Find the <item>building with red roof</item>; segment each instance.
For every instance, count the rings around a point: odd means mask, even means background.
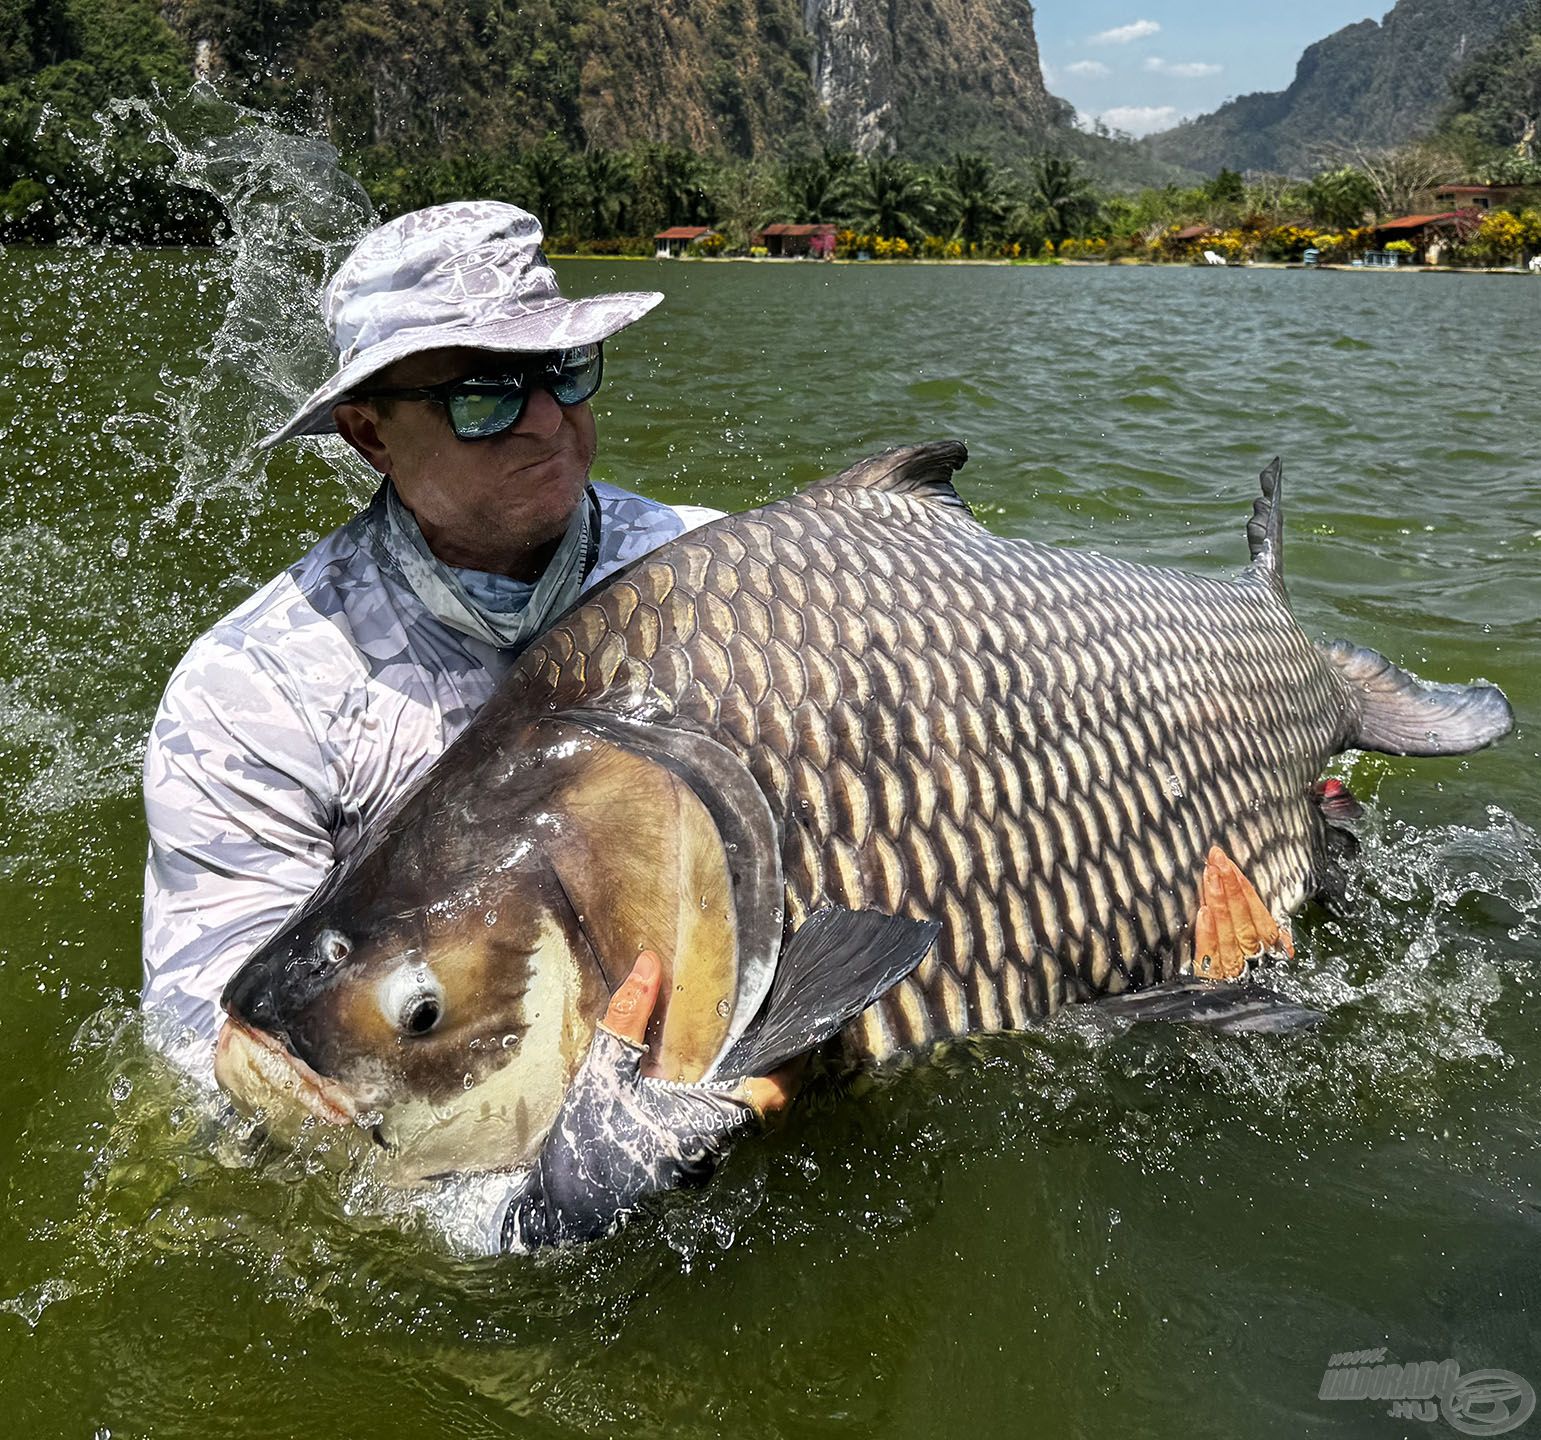
[[[800,257],[825,259],[833,257],[836,240],[836,225],[827,223],[788,223],[778,222],[765,227],[755,239],[755,243],[764,246],[770,256],[779,258]]]

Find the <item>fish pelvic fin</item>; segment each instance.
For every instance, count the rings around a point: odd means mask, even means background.
[[[906,494],[940,507],[972,517],[972,510],[954,486],[950,476],[968,460],[967,448],[961,441],[945,440],[892,449],[860,461],[824,483],[833,486],[878,490],[896,494]]]
[[[1397,755],[1426,756],[1465,754],[1495,742],[1511,731],[1514,714],[1503,691],[1485,683],[1462,685],[1425,681],[1401,668],[1376,651],[1341,640],[1317,646],[1345,680],[1355,721],[1344,745]]]
[[[1182,978],[1148,989],[1097,1000],[1091,1013],[1129,1021],[1167,1021],[1199,1026],[1226,1034],[1279,1034],[1313,1026],[1325,1019],[1324,1013],[1298,1004],[1253,981],[1221,983],[1195,978]]]
[[[1260,475],[1261,495],[1253,502],[1253,513],[1246,526],[1251,561],[1249,573],[1268,583],[1280,594],[1284,595],[1283,546],[1283,467],[1281,458],[1275,457]]]
[[[790,939],[780,955],[775,978],[764,1006],[738,1042],[713,1066],[713,1078],[761,1075],[819,1047],[916,969],[931,948],[940,929],[939,922],[911,920],[871,910],[857,912],[829,906],[810,916]]]

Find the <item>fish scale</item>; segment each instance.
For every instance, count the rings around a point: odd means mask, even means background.
[[[917,971],[854,1022],[844,1036],[852,1057],[876,1059],[964,1032],[1022,1026],[1066,1003],[1148,984],[1173,974],[1195,911],[1207,848],[1222,845],[1277,912],[1296,909],[1318,882],[1324,830],[1310,788],[1351,730],[1352,703],[1342,676],[1298,628],[1281,589],[1257,568],[1230,583],[990,534],[944,497],[834,482],[713,525],[649,555],[569,614],[521,657],[495,704],[500,709],[622,711],[706,731],[744,760],[779,824],[789,932],[826,904],[940,920],[938,943]]]

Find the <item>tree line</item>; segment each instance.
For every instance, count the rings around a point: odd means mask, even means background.
[[[651,254],[655,232],[676,225],[712,226],[725,253],[750,251],[758,231],[773,221],[833,223],[848,254],[1184,259],[1192,248],[1172,237],[1194,224],[1210,228],[1220,249],[1239,258],[1293,258],[1309,243],[1333,253],[1362,245],[1372,223],[1422,204],[1435,186],[1462,178],[1541,186],[1535,130],[1541,111],[1541,0],[1528,0],[1504,46],[1474,59],[1459,76],[1450,114],[1439,138],[1382,152],[1322,151],[1315,176],[1304,179],[1223,171],[1205,182],[1138,189],[1115,188],[1056,142],[1008,165],[976,152],[926,166],[901,155],[860,155],[804,137],[778,158],[744,159],[650,139],[619,148],[573,143],[570,133],[467,147],[461,135],[382,142],[375,128],[361,127],[367,143],[341,146],[343,164],[361,179],[382,217],[469,194],[512,200],[540,215],[555,251],[604,254]],[[174,184],[170,156],[127,117],[106,108],[116,96],[185,93],[192,61],[186,40],[149,0],[0,0],[0,239],[48,242],[71,239],[208,244],[219,239],[223,215],[214,200]],[[253,25],[280,22],[295,6],[259,11],[220,0],[197,0],[205,9],[221,4]],[[276,85],[287,124],[310,129],[290,82]],[[1510,206],[1525,248],[1531,199],[1523,195]]]

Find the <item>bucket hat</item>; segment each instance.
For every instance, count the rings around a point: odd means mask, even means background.
[[[535,216],[511,204],[489,201],[466,201],[426,208],[399,217],[365,235],[324,289],[321,306],[338,370],[306,399],[287,423],[258,442],[265,449],[293,437],[335,433],[332,409],[388,365],[419,352],[459,346],[512,353],[540,353],[599,342],[643,316],[663,299],[659,292],[622,292],[575,300],[561,296],[555,274],[541,250],[542,228]]]

